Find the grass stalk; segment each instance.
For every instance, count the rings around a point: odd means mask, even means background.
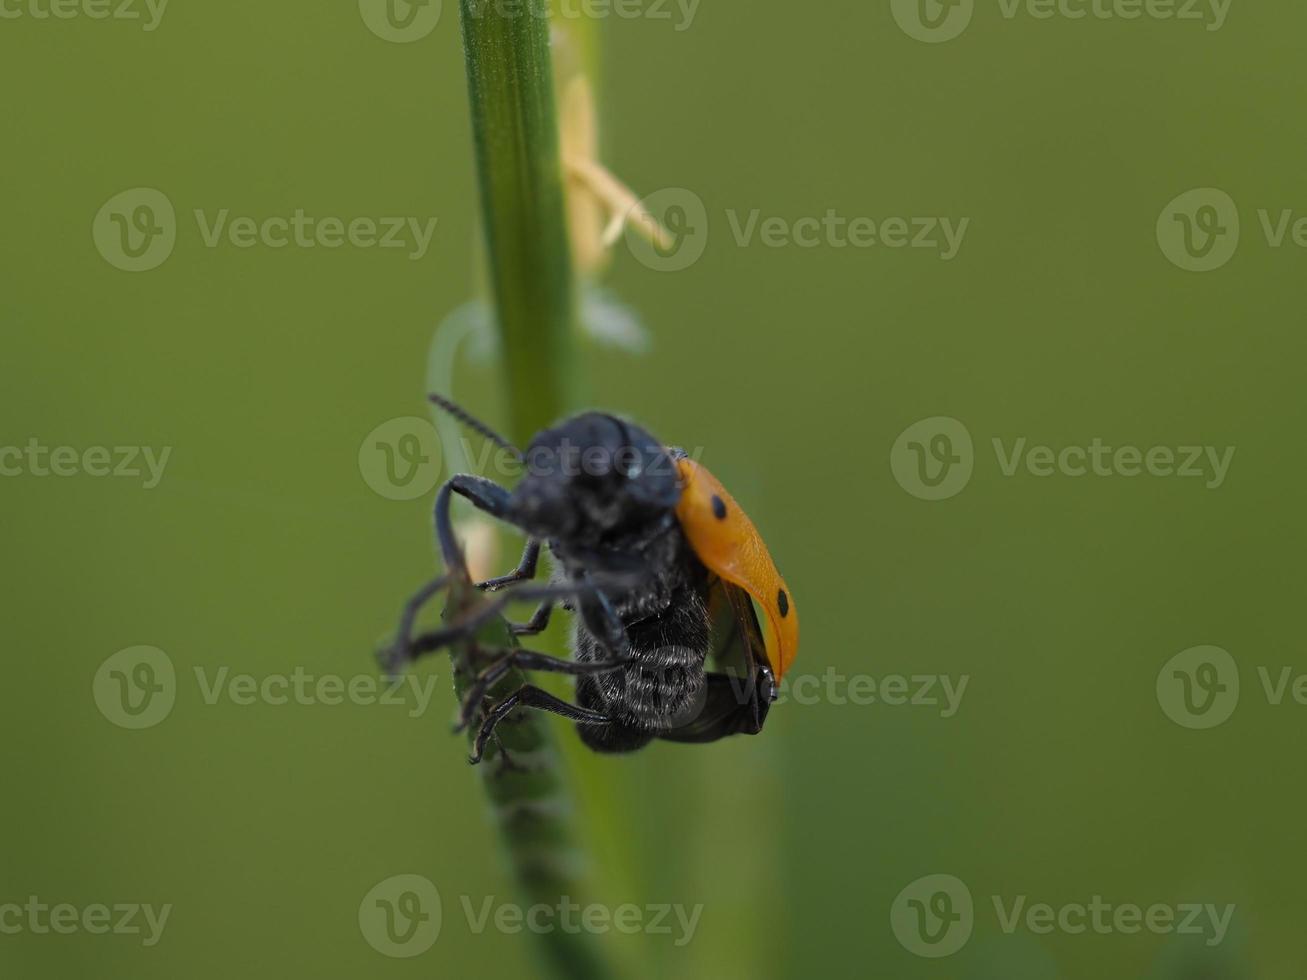
[[[547,11],[544,0],[515,5],[460,0],[473,132],[492,293],[506,387],[510,437],[520,444],[574,407],[579,380],[574,324],[574,279],[566,216]],[[517,712],[499,727],[500,746],[492,747],[479,770],[516,878],[527,902],[555,906],[564,898],[583,903],[588,892],[586,857],[575,822],[573,792],[548,719],[539,712]],[[558,976],[579,980],[611,976],[606,959],[592,934],[553,929],[539,937],[548,964]],[[495,622],[477,642],[488,647],[514,643],[503,622]],[[469,667],[476,657],[456,656],[456,689],[461,697],[469,687]],[[520,671],[512,671],[491,693],[502,697],[527,681]],[[477,599],[465,592],[451,596],[449,616]]]
[[[530,0],[512,5],[476,0],[461,0],[463,33],[485,234],[490,262],[490,279],[503,353],[511,436],[520,443],[570,408],[577,381],[574,321],[574,284],[567,228],[549,36],[549,22],[545,0]]]

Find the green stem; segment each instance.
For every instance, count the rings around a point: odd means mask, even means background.
[[[566,220],[550,52],[549,21],[544,0],[514,5],[475,0],[460,0],[472,119],[492,291],[507,386],[510,436],[520,444],[573,408],[578,382],[574,346],[574,283]],[[583,903],[589,887],[583,880],[586,859],[575,824],[573,795],[547,718],[542,712],[517,712],[498,727],[500,746],[491,749],[480,771],[519,885],[530,903],[556,906],[562,899]],[[593,935],[554,929],[540,936],[548,962],[559,977],[581,980],[612,975]],[[491,691],[493,699],[505,696],[527,681],[515,670]],[[488,647],[513,642],[501,621],[490,628],[498,635],[477,638]],[[477,658],[462,656],[455,683],[461,699],[469,684],[467,665]],[[455,609],[476,598],[465,593],[450,604]]]
[[[558,908],[564,901],[584,905],[590,888],[584,881],[588,861],[575,827],[572,795],[550,726],[542,712],[519,711],[502,721],[479,769],[483,785],[525,903]],[[554,928],[540,934],[543,952],[555,975],[568,980],[601,980],[612,975],[592,935]],[[489,624],[454,657],[455,690],[461,704],[473,683],[473,672],[486,666],[489,661],[477,651],[517,645],[502,618]],[[445,613],[447,619],[457,619],[482,600],[467,583],[455,586]],[[491,701],[498,701],[528,681],[521,671],[513,670],[490,691]]]
[[[463,33],[486,238],[490,259],[491,282],[504,356],[512,438],[522,442],[567,411],[574,386],[573,278],[566,222],[549,41],[549,22],[545,0],[528,0],[521,4],[504,4],[478,0],[461,0]]]

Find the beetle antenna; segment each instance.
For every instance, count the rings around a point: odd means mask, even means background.
[[[454,402],[438,394],[433,393],[428,396],[430,401],[445,411],[466,426],[511,453],[519,460],[525,459],[522,453],[519,449],[493,429],[473,416],[466,410]]]

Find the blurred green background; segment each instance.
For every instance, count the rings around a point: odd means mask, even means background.
[[[1301,634],[1303,514],[1304,249],[1269,244],[1258,213],[1305,215],[1302,45],[1307,8],[1234,0],[1222,21],[1086,16],[979,1],[961,35],[937,44],[913,36],[911,3],[712,3],[602,22],[605,162],[640,193],[688,188],[708,216],[704,256],[678,273],[656,272],[619,244],[607,282],[647,322],[651,353],[588,350],[592,399],[703,455],[762,528],[803,612],[803,646],[793,675],[817,678],[820,695],[777,705],[764,735],[700,748],[660,744],[629,758],[587,760],[580,821],[593,837],[600,903],[703,905],[693,937],[606,934],[600,940],[631,975],[693,977],[1286,978],[1304,973],[1300,740],[1307,706],[1268,698],[1259,671],[1307,670]],[[207,702],[195,674],[372,676],[371,652],[409,593],[433,571],[429,496],[398,502],[370,490],[357,461],[363,438],[391,417],[423,416],[428,349],[436,324],[477,292],[476,192],[455,4],[421,41],[382,40],[354,4],[170,3],[154,31],[138,21],[40,18],[25,0],[0,21],[5,112],[0,307],[5,342],[0,447],[173,447],[162,481],[20,473],[1,478],[7,678],[0,691],[5,749],[0,902],[172,904],[160,942],[127,935],[0,933],[0,973],[10,977],[503,976],[537,972],[533,936],[472,927],[462,906],[515,901],[478,781],[446,726],[454,706],[444,662],[421,667],[438,685],[432,707]],[[194,213],[438,218],[427,254],[380,248],[206,247]],[[1227,479],[1003,474],[991,440],[1004,444],[1236,447]],[[955,258],[924,248],[739,245],[731,228],[758,216],[970,219]],[[1235,905],[1224,941],[1137,931],[1004,930],[998,904]],[[443,929],[431,949],[409,960],[382,957],[361,934],[358,906],[376,883],[398,874],[424,875],[443,897]],[[177,209],[176,249],[157,269],[128,274],[97,252],[91,224],[111,197],[139,186],[161,190]],[[164,650],[177,670],[176,706],[158,726],[127,731],[98,711],[92,685],[107,657],[140,644]],[[1200,274],[1169,262],[1155,230],[1170,201],[1192,188],[1218,188],[1236,201],[1242,234],[1227,264]],[[965,882],[976,907],[971,940],[945,959],[919,957],[892,929],[891,908],[913,881],[941,873]],[[890,464],[897,438],[915,422],[943,415],[964,425],[975,444],[971,482],[943,502],[905,491]],[[1201,731],[1169,718],[1158,674],[1174,655],[1201,644],[1224,648],[1238,665],[1239,706],[1224,724]],[[827,677],[966,676],[959,710],[828,696]],[[472,366],[459,391],[495,418],[497,373]]]

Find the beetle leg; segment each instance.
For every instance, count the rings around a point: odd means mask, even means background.
[[[604,673],[622,669],[629,664],[630,660],[583,663],[567,660],[541,653],[513,648],[486,649],[485,652],[496,655],[494,660],[478,674],[463,701],[460,713],[460,720],[453,731],[460,732],[468,727],[477,708],[485,699],[489,689],[514,667],[522,669],[566,674],[574,676]]]
[[[551,600],[547,600],[540,605],[530,619],[524,624],[510,624],[510,632],[516,636],[534,636],[544,631],[548,626],[555,603]]]
[[[390,646],[378,652],[378,658],[384,671],[389,674],[395,673],[409,657],[408,650],[414,624],[419,613],[429,600],[448,584],[448,576],[440,576],[425,585],[406,602],[401,615],[400,623],[395,640]]]
[[[473,764],[479,763],[483,756],[486,743],[494,733],[496,726],[516,708],[529,708],[547,711],[576,722],[600,725],[610,723],[611,719],[607,715],[570,704],[534,686],[525,685],[492,707],[478,732],[469,761]]]
[[[463,578],[467,577],[466,559],[454,535],[450,510],[452,493],[456,492],[470,500],[477,508],[499,519],[503,519],[509,492],[488,480],[464,475],[453,477],[442,486],[435,505],[435,521],[438,538],[447,569]],[[447,575],[432,580],[407,601],[403,609],[395,641],[378,655],[384,670],[393,674],[414,656],[412,633],[418,614],[428,601],[448,584],[451,576]],[[519,567],[506,581],[518,581],[534,574],[540,546],[530,541]]]
[[[579,596],[578,609],[583,623],[610,661],[627,659],[629,652],[629,641],[625,627],[608,597],[594,585],[588,573],[583,573],[580,580],[591,587],[591,591]]]
[[[436,534],[446,568],[451,573],[467,581],[468,575],[466,560],[454,532],[451,511],[452,497],[455,492],[466,498],[478,509],[500,520],[506,520],[509,491],[488,479],[467,475],[456,475],[446,482],[437,493],[434,512]]]
[[[499,590],[506,586],[533,579],[536,574],[538,562],[541,550],[541,543],[537,540],[532,539],[527,542],[517,569],[504,576],[478,583],[477,588],[483,591],[494,592]]]
[[[495,598],[478,606],[456,623],[413,637],[400,637],[390,655],[391,662],[399,666],[422,655],[434,652],[469,638],[494,618],[501,615],[510,604],[521,601],[537,601],[551,606],[562,599],[573,599],[590,593],[597,587],[587,581],[557,585],[525,585],[499,593]],[[533,621],[540,619],[539,610]]]

